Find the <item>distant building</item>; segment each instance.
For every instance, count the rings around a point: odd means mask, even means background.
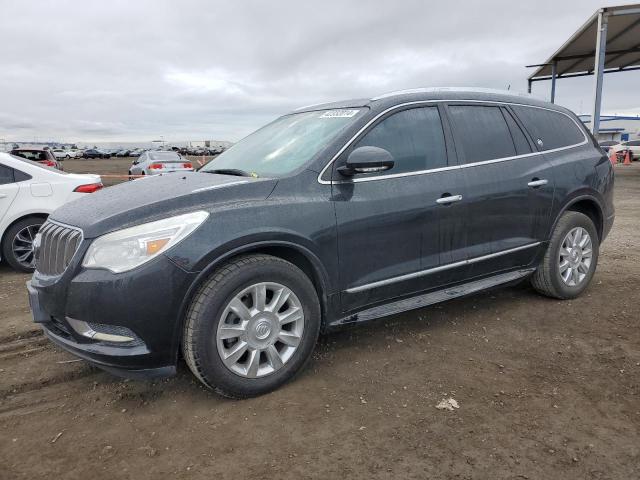
[[[598,141],[612,140],[617,141],[640,140],[640,116],[603,115],[600,118],[600,126],[599,133],[597,137]],[[591,119],[591,115],[579,115],[579,117],[588,128],[590,128]]]

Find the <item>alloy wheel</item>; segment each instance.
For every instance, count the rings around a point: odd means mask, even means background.
[[[589,271],[592,261],[593,254],[591,237],[587,231],[581,227],[575,227],[568,232],[562,243],[559,254],[559,272],[562,279],[567,286],[578,286],[583,282]]]
[[[23,268],[31,269],[35,267],[34,242],[35,237],[41,225],[39,224],[27,226],[20,230],[15,236],[12,242],[12,249],[15,259]]]
[[[234,296],[224,309],[217,328],[216,339],[219,354],[225,366],[235,374],[248,378],[264,377],[281,369],[291,358],[296,351],[301,341],[304,328],[304,312],[300,301],[292,290],[281,284],[269,282],[262,282],[247,287]]]

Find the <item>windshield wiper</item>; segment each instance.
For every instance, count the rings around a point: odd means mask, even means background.
[[[237,169],[215,169],[213,170],[201,170],[206,173],[207,173],[227,175],[247,177],[250,177],[255,176],[250,173],[243,170]]]

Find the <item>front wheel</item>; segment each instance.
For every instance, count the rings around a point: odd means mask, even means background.
[[[587,216],[578,212],[568,211],[563,214],[559,220],[552,235],[547,251],[541,264],[532,277],[531,282],[534,288],[542,294],[553,298],[564,299],[570,299],[579,296],[586,288],[590,282],[595,272],[599,254],[599,238],[593,221]]]
[[[233,398],[245,398],[260,395],[278,388],[298,373],[310,359],[320,330],[321,316],[317,293],[310,279],[296,266],[280,258],[267,255],[250,255],[237,258],[220,267],[195,294],[187,314],[183,336],[183,352],[188,366],[202,383],[222,395]]]

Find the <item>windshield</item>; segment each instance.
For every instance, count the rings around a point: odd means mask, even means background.
[[[285,175],[303,166],[332,141],[345,127],[353,122],[360,110],[356,109],[342,109],[306,112],[284,116],[251,134],[204,166],[200,171],[209,172],[217,170],[226,170],[243,171],[250,175],[262,177],[276,177]]]

